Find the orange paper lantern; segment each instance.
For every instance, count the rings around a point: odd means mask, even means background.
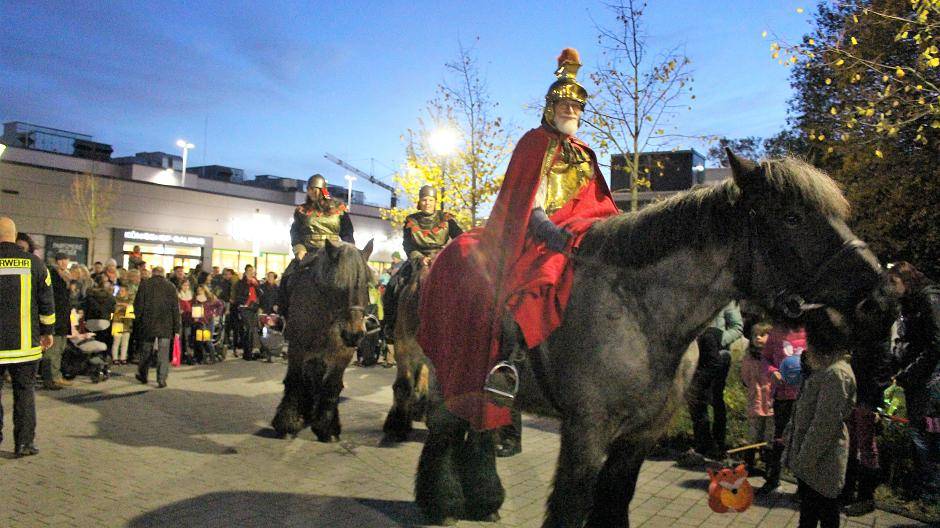
[[[708,489],[709,497],[709,505],[712,510],[718,513],[735,512],[742,512],[749,508],[753,501],[753,488],[747,480],[748,475],[745,466],[742,464],[733,469],[725,467],[717,471],[709,470],[710,484]]]

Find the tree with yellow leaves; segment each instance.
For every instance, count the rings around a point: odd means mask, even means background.
[[[65,203],[65,208],[89,238],[89,258],[94,259],[97,235],[100,228],[108,222],[115,195],[112,180],[100,177],[90,172],[75,175],[70,188],[70,194]]]
[[[590,76],[597,90],[588,101],[583,122],[588,128],[600,154],[621,154],[626,164],[624,168],[631,176],[631,210],[638,209],[638,192],[641,187],[649,187],[651,175],[648,168],[644,171],[640,163],[640,154],[650,147],[661,147],[682,136],[667,129],[670,121],[682,110],[691,108],[686,100],[696,98],[691,93],[693,80],[690,70],[690,59],[675,48],[655,58],[649,57],[642,20],[647,3],[633,0],[622,0],[608,5],[616,18],[616,25],[611,28],[597,26],[599,41],[603,50],[604,62]]]
[[[502,118],[497,115],[498,103],[491,99],[474,52],[460,44],[458,60],[445,64],[448,77],[438,88],[438,95],[427,104],[425,115],[418,119],[418,128],[407,130],[404,136],[406,155],[406,165],[393,176],[393,181],[400,189],[399,195],[408,198],[408,203],[400,207],[382,210],[383,217],[397,227],[402,225],[406,216],[414,212],[419,190],[424,185],[431,185],[439,190],[439,205],[453,214],[458,222],[465,228],[480,225],[483,213],[498,191],[504,175],[498,170],[511,152],[511,131],[504,127]],[[455,153],[444,155],[435,152],[431,143],[435,135],[452,135]]]

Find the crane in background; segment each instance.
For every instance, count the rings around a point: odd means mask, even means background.
[[[377,179],[370,174],[366,173],[338,158],[328,153],[323,156],[330,161],[340,166],[358,176],[372,183],[377,186],[389,191],[391,195],[390,200],[390,208],[395,208],[397,205],[397,190],[392,186]]]

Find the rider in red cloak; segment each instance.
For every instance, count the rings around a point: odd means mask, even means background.
[[[448,409],[479,430],[497,428],[510,422],[509,408],[493,405],[486,396],[483,387],[489,371],[502,357],[500,345],[504,315],[511,314],[528,349],[539,345],[560,325],[574,276],[570,257],[593,222],[618,212],[598,166],[595,153],[575,136],[588,92],[575,80],[580,63],[577,51],[567,47],[558,59],[557,79],[548,90],[541,126],[526,133],[514,150],[503,183],[486,226],[458,237],[437,256],[420,296],[418,341],[433,364]]]

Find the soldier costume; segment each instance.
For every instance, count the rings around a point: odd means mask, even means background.
[[[464,232],[451,214],[441,210],[436,210],[437,192],[433,186],[425,185],[419,191],[419,211],[407,216],[403,227],[403,244],[408,260],[403,263],[399,270],[390,280],[383,294],[382,302],[384,310],[383,328],[388,343],[394,343],[394,329],[397,312],[398,290],[409,281],[412,271],[412,260],[418,258],[433,258],[439,252],[453,239]]]
[[[287,317],[290,296],[289,287],[290,278],[308,253],[312,254],[324,246],[327,240],[345,242],[355,244],[353,225],[349,216],[347,205],[331,197],[327,189],[327,182],[321,174],[315,174],[308,179],[306,201],[295,208],[292,224],[290,230],[292,249],[295,257],[283,272],[281,280],[281,303],[279,307],[283,315]]]
[[[525,349],[537,348],[560,323],[571,292],[574,271],[569,259],[593,223],[618,212],[592,150],[574,136],[588,94],[575,78],[581,63],[576,50],[568,48],[558,59],[557,79],[548,90],[541,126],[526,133],[516,145],[502,186],[485,228],[462,235],[439,254],[421,293],[419,315],[421,322],[417,341],[434,364],[448,410],[467,420],[477,430],[496,428],[510,423],[509,410],[491,404],[483,391],[489,370],[520,342]],[[503,372],[516,375],[512,367]],[[501,350],[500,342],[510,345]]]

